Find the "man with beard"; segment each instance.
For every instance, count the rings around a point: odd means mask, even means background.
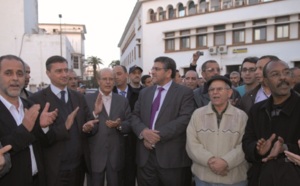
[[[300,107],[300,97],[291,88],[292,75],[287,63],[280,60],[272,60],[266,64],[263,70],[264,84],[269,87],[271,94],[269,98],[254,105],[249,112],[249,117],[242,142],[245,155],[245,157],[252,165],[248,172],[249,186],[266,185],[270,186],[275,185],[279,185],[300,186],[300,167],[289,161],[287,159],[284,152],[286,150],[299,155],[300,151],[297,141],[298,141],[300,134],[300,117],[299,113]]]
[[[139,66],[135,65],[136,66],[132,66],[129,70],[129,74],[130,84],[134,91],[138,92],[144,87],[141,84],[141,77],[143,70]]]

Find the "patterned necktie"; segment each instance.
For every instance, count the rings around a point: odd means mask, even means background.
[[[121,91],[120,94],[121,95],[124,97],[126,97],[126,91]]]
[[[151,111],[150,125],[150,129],[152,129],[154,123],[154,119],[157,111],[158,111],[160,104],[161,97],[161,93],[164,89],[163,87],[159,87],[158,89],[159,91],[157,95],[152,104]]]
[[[64,91],[59,92],[61,93],[61,99],[60,97],[61,101],[63,101],[65,103],[66,103],[65,99],[65,95],[66,91],[62,90]]]

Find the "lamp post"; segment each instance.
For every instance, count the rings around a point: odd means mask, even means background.
[[[61,25],[62,27],[61,22],[62,14],[59,14],[60,22],[60,54],[62,57],[62,28]]]

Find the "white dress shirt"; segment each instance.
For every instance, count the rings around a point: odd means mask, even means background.
[[[20,126],[22,124],[24,116],[24,107],[22,102],[20,98],[18,98],[19,106],[17,109],[13,104],[12,104],[5,99],[5,98],[0,95],[0,99],[5,106],[9,111],[13,117],[18,126]],[[38,170],[35,157],[33,150],[33,149],[32,145],[29,145],[31,159],[32,171],[32,175],[35,175],[38,171]]]

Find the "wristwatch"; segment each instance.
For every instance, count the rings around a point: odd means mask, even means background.
[[[122,130],[122,126],[120,125],[115,128],[120,131]]]

